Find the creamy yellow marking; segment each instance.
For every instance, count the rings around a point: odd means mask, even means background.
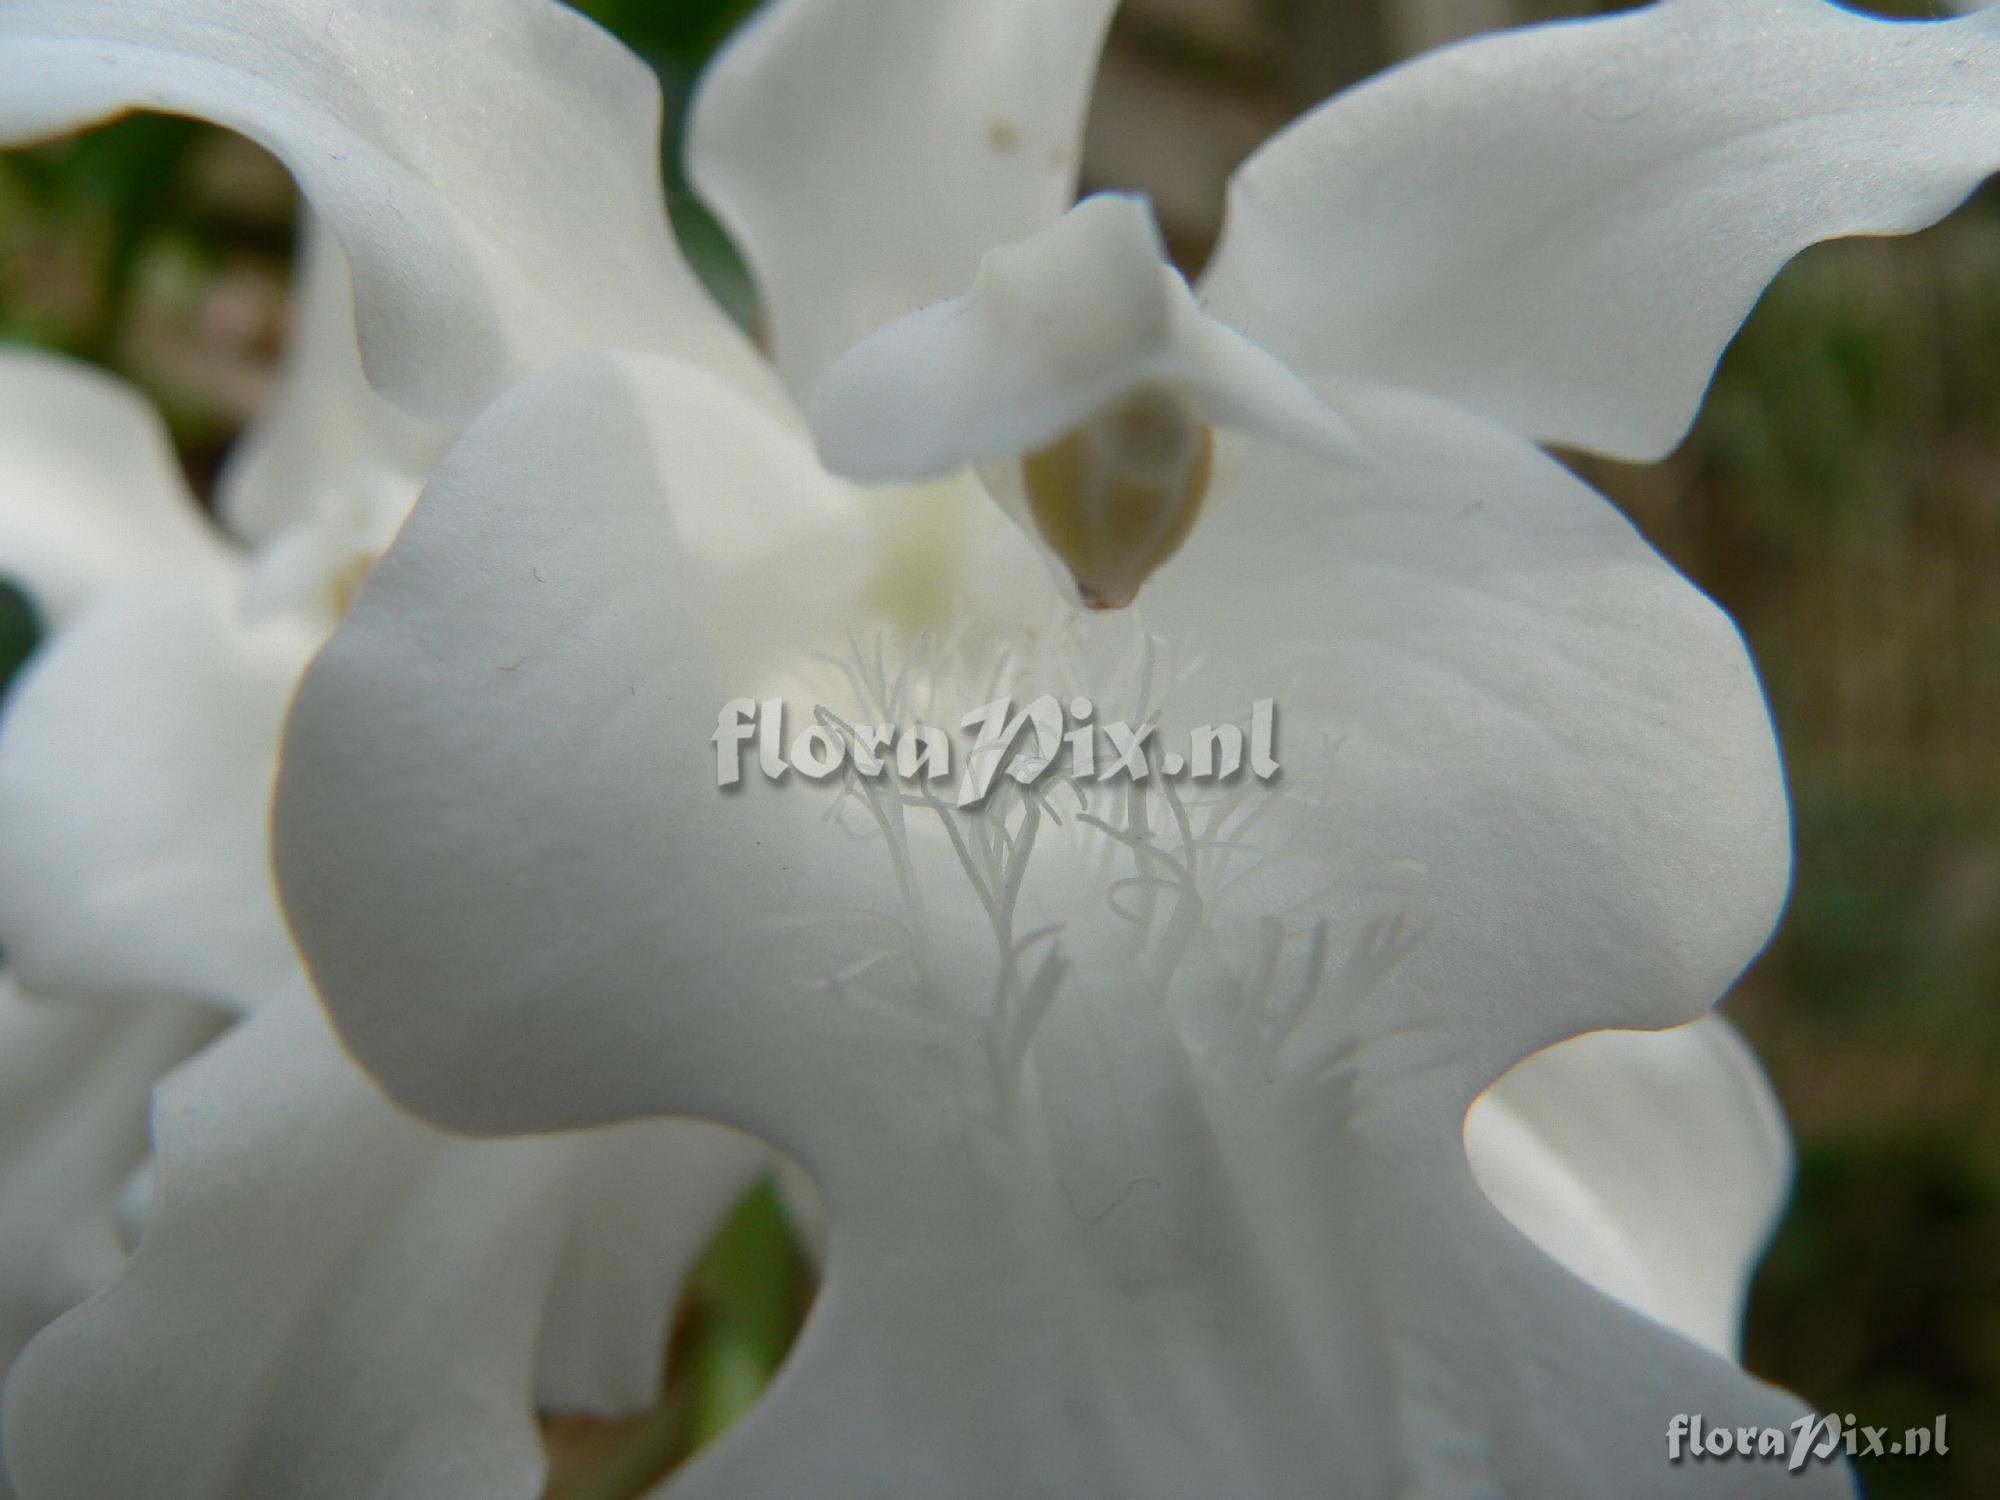
[[[879,565],[863,605],[868,612],[891,621],[903,639],[942,628],[952,617],[968,546],[966,517],[975,505],[987,503],[982,495],[967,490],[965,480],[951,480],[871,494],[868,514],[878,540]]]
[[[325,582],[325,589],[335,619],[344,617],[360,587],[380,554],[361,552],[333,570]]]
[[[1095,610],[1129,606],[1147,578],[1177,552],[1193,529],[1213,478],[1213,433],[1175,394],[1155,386],[1138,389],[1052,443],[1023,458],[1023,481],[1031,515],[1043,540],[1071,572],[1084,603]]]

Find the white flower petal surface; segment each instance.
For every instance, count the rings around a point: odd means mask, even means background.
[[[413,418],[372,389],[363,371],[356,329],[352,274],[336,236],[309,211],[301,231],[293,297],[293,324],[279,393],[233,448],[217,483],[216,508],[233,534],[250,544],[263,543],[284,530],[305,531],[317,540],[316,555],[342,546],[383,548],[413,501],[423,476],[448,444],[449,433]],[[271,602],[281,607],[297,601],[282,597]]]
[[[160,1173],[152,1219],[124,1276],[31,1345],[7,1386],[5,1413],[10,1457],[25,1494],[55,1500],[138,1493],[173,1500],[396,1496],[403,1500],[531,1500],[542,1487],[544,1458],[534,1418],[545,1313],[563,1327],[563,1399],[618,1410],[653,1399],[679,1278],[762,1156],[749,1142],[709,1127],[655,1124],[595,1137],[476,1144],[427,1128],[391,1107],[346,1058],[303,991],[261,1012],[161,1087],[154,1121]],[[623,1325],[587,1305],[613,1288],[573,1290],[563,1304],[552,1283],[579,1270],[579,1235],[616,1260],[655,1259],[644,1278],[618,1277]],[[627,1187],[660,1198],[634,1217],[607,1187],[605,1149],[621,1167],[651,1157]],[[650,1380],[639,1384],[630,1368],[640,1347],[651,1349]]]
[[[1668,1465],[1662,1442],[1675,1412],[1777,1425],[1801,1412],[1723,1359],[1590,1287],[1526,1240],[1481,1193],[1462,1138],[1470,1101],[1525,1055],[1586,1029],[1687,1020],[1712,1001],[1769,930],[1788,868],[1782,785],[1762,701],[1735,631],[1594,494],[1521,438],[1443,403],[1375,389],[1335,392],[1380,463],[1362,474],[1247,442],[1218,459],[1216,513],[1147,617],[1165,643],[1140,652],[1167,721],[1233,719],[1261,692],[1285,704],[1283,784],[1215,805],[1150,799],[1145,819],[1050,818],[1019,798],[999,825],[918,798],[860,841],[800,779],[717,788],[713,716],[742,657],[676,531],[681,451],[720,426],[715,401],[653,361],[605,357],[547,373],[496,404],[454,449],[306,682],[290,725],[276,813],[279,872],[294,930],[344,1039],[401,1100],[454,1127],[505,1133],[683,1112],[739,1124],[790,1150],[814,1176],[830,1215],[824,1287],[798,1351],[745,1424],[666,1488],[672,1496],[952,1494],[1363,1496],[1763,1493],[1771,1472]],[[1147,633],[1133,613],[1068,627],[1075,668],[1105,686],[1104,708],[1140,709],[1097,658],[1133,659]],[[753,495],[779,435],[701,473]],[[757,602],[795,630],[799,656],[830,644],[782,587]],[[1842,1470],[1814,1470],[1788,1490],[1847,1494]],[[1039,650],[1026,629],[984,642],[995,657]],[[1159,661],[1181,645],[1211,666]]]
[[[127,1248],[120,1226],[120,1198],[148,1155],[147,1117],[152,1083],[212,1036],[220,1018],[197,1009],[45,1001],[21,995],[10,980],[0,976],[0,1377],[34,1333],[107,1283],[123,1263]]]
[[[230,594],[175,578],[118,589],[78,617],[35,656],[0,708],[0,878],[0,942],[24,983],[49,993],[130,998],[168,994],[236,1007],[254,1004],[291,979],[298,963],[275,903],[267,851],[267,808],[283,714],[316,636],[281,621],[256,627],[241,617]]]
[[[724,1441],[655,1493],[664,1500],[767,1494],[949,1494],[987,1500],[1030,1493],[1307,1500],[1317,1497],[1852,1494],[1839,1466],[1788,1476],[1767,1465],[1669,1465],[1663,1439],[1674,1413],[1699,1410],[1741,1425],[1786,1425],[1803,1409],[1720,1358],[1613,1303],[1555,1266],[1502,1221],[1473,1184],[1462,1156],[1385,1095],[1349,1114],[1333,1096],[1190,1077],[1185,1060],[1151,1054],[1098,1015],[1100,1045],[1042,1073],[1050,1136],[994,1137],[950,1109],[948,1084],[926,1091],[866,1198],[834,1203],[835,1231],[824,1284],[798,1347],[761,1404]]]
[[[281,157],[344,246],[355,271],[361,344],[373,383],[421,418],[456,426],[522,373],[600,343],[657,346],[713,363],[763,387],[762,365],[683,263],[666,218],[657,161],[662,106],[654,74],[603,32],[556,0],[447,0],[423,5],[297,0],[22,0],[0,11],[0,67],[11,81],[0,110],[0,138],[19,143],[73,130],[136,108],[194,115],[244,133]]]
[[[1243,892],[1277,911],[1333,893],[1355,921],[1393,916],[1421,935],[1360,1002],[1362,1016],[1460,1047],[1464,1104],[1529,1053],[1589,1030],[1675,1026],[1704,1014],[1766,940],[1786,894],[1791,859],[1787,803],[1769,714],[1741,637],[1724,614],[1668,566],[1609,503],[1528,442],[1459,408],[1412,394],[1350,385],[1330,392],[1378,462],[1358,474],[1266,445],[1237,442],[1220,449],[1209,510],[1179,559],[1149,586],[1140,621],[1197,659],[1168,714],[1167,727],[1242,719],[1246,701],[1275,699],[1279,758],[1289,787],[1288,854],[1246,880]]]
[[[717,788],[717,710],[758,685],[732,672],[752,636],[813,621],[812,584],[698,565],[707,513],[764,514],[775,540],[798,528],[783,512],[803,484],[828,489],[800,441],[710,377],[663,360],[591,356],[520,386],[483,415],[438,469],[411,519],[306,677],[286,736],[274,844],[290,921],[345,1039],[396,1095],[452,1127],[487,1131],[595,1123],[657,1112],[663,1071],[736,1122],[803,1156],[811,1145],[787,1127],[820,1093],[862,1087],[838,1068],[842,1014],[771,974],[798,953],[837,970],[836,946],[808,922],[866,903],[809,797],[726,797]],[[812,550],[820,581],[859,578],[852,517]],[[468,964],[481,971],[476,1041],[465,1034]],[[470,871],[504,878],[507,897],[485,902]],[[486,1087],[494,1064],[526,1085],[510,1097]]]
[[[777,0],[741,31],[705,73],[691,120],[687,162],[694,183],[739,239],[757,279],[779,368],[802,405],[832,358],[873,328],[967,287],[984,250],[1024,238],[1061,214],[1074,195],[1088,97],[1113,0]]]
[[[115,378],[59,355],[23,350],[0,351],[0,575],[22,584],[47,620],[59,624],[110,583],[150,574],[176,572],[220,579],[229,571],[228,549],[196,506],[158,414],[142,396]]]
[[[546,1290],[535,1376],[536,1403],[543,1412],[623,1416],[648,1409],[660,1399],[663,1356],[686,1277],[726,1217],[757,1176],[773,1167],[771,1153],[749,1138],[721,1127],[681,1119],[614,1127],[562,1140],[561,1191],[551,1194],[548,1212],[560,1214],[566,1233]]]
[[[1434,53],[1332,100],[1277,136],[1241,167],[1232,185],[1225,235],[1201,287],[1208,310],[1307,375],[1347,374],[1412,386],[1477,408],[1532,437],[1640,459],[1665,454],[1687,430],[1720,352],[1780,265],[1808,244],[1845,235],[1907,233],[1940,219],[2000,164],[2000,27],[1990,15],[1953,23],[1883,23],[1817,0],[1671,0],[1627,15],[1501,34]]]
[[[1528,1059],[1477,1100],[1467,1120],[1466,1143],[1476,1180],[1512,1223],[1572,1271],[1719,1353],[1735,1358],[1750,1275],[1774,1228],[1791,1180],[1792,1154],[1779,1107],[1752,1053],[1726,1021],[1711,1016],[1686,1027],[1657,1033],[1603,1032],[1580,1037]]]
[[[968,464],[1011,457],[1048,444],[1137,386],[1165,387],[1210,422],[1249,430],[1331,455],[1353,455],[1354,438],[1344,422],[1283,366],[1200,311],[1180,274],[1170,267],[1149,207],[1138,198],[1098,194],[1037,236],[988,253],[967,294],[936,303],[867,336],[835,363],[815,393],[811,414],[821,456],[835,472],[867,484],[934,479]]]

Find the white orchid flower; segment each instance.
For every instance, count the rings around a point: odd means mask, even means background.
[[[123,1264],[134,1234],[134,1183],[142,1183],[149,1153],[147,1119],[150,1090],[156,1079],[205,1045],[219,1027],[197,1009],[161,1004],[77,1004],[24,998],[10,979],[0,975],[0,1374],[5,1372],[36,1332],[110,1281]],[[13,1495],[0,1473],[0,1495]]]
[[[653,1406],[683,1273],[765,1157],[750,1141],[693,1123],[643,1124],[547,1142],[466,1142],[394,1109],[339,1048],[310,994],[275,901],[264,832],[283,714],[305,661],[405,512],[443,437],[374,397],[360,375],[348,271],[331,239],[307,239],[299,337],[282,397],[232,463],[222,532],[197,510],[154,413],[111,379],[47,355],[0,358],[0,569],[25,581],[48,615],[53,634],[6,700],[0,733],[0,939],[21,979],[52,999],[25,999],[0,979],[0,1371],[55,1316],[109,1284],[111,1289],[40,1337],[9,1378],[10,1401],[59,1416],[5,1446],[24,1494],[293,1494],[295,1472],[326,1493],[365,1493],[387,1477],[398,1494],[536,1494],[546,1462],[535,1410],[621,1415]],[[162,1084],[148,1153],[147,1108],[154,1083],[243,1015],[233,1034]]]
[[[1195,296],[1163,263],[1142,206],[1104,198],[1065,214],[1105,3],[786,0],[734,43],[701,95],[690,167],[744,244],[766,297],[774,367],[733,336],[674,254],[651,171],[658,102],[635,63],[555,7],[30,3],[0,11],[6,128],[27,135],[141,104],[217,117],[284,156],[353,259],[362,350],[377,386],[424,418],[466,430],[308,677],[292,719],[278,806],[278,858],[293,926],[343,1038],[400,1100],[450,1127],[507,1135],[691,1114],[744,1127],[792,1153],[818,1181],[833,1226],[824,1293],[790,1365],[743,1427],[669,1486],[677,1496],[1529,1494],[1847,1488],[1843,1473],[1669,1465],[1672,1416],[1781,1425],[1802,1410],[1722,1355],[1782,1161],[1764,1094],[1724,1031],[1585,1041],[1490,1088],[1522,1060],[1578,1033],[1698,1018],[1765,938],[1786,884],[1787,822],[1769,721],[1735,631],[1534,441],[1657,454],[1685,429],[1718,350],[1782,259],[1815,238],[1913,229],[1947,212],[2000,157],[2000,47],[1989,24],[1886,26],[1807,0],[1676,0],[1638,15],[1468,44],[1335,101],[1275,139],[1237,178],[1227,239]],[[915,712],[941,723],[1006,691],[1089,696],[1102,718],[1176,729],[1282,703],[1286,775],[1269,789],[1040,784],[962,811],[918,781],[853,779],[839,808],[798,784],[717,790],[712,715],[728,699],[780,695],[827,732]],[[302,1365],[283,1439],[227,1404],[235,1461],[168,1486],[327,1492],[353,1369],[331,1357]],[[51,1493],[103,1493],[107,1446],[82,1444],[65,1402],[16,1377],[8,1401],[14,1460]],[[438,1349],[422,1337],[377,1351],[399,1373]],[[377,1488],[420,1492],[378,1444]]]

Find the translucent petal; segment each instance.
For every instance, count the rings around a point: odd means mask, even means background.
[[[111,376],[57,355],[12,349],[0,354],[0,575],[22,583],[51,623],[61,623],[111,583],[157,573],[181,572],[222,582],[234,568],[228,547],[200,513],[158,415],[143,397]]]
[[[0,869],[0,941],[24,982],[50,993],[133,998],[166,995],[236,1007],[254,1006],[292,979],[298,963],[276,906],[267,853],[266,818],[283,715],[317,635],[284,619],[256,625],[242,617],[228,592],[173,578],[113,590],[47,643],[8,696],[0,726]]]
[[[449,433],[412,418],[377,393],[364,376],[356,333],[352,275],[338,241],[322,222],[308,213],[300,237],[291,340],[278,393],[233,449],[217,484],[217,509],[235,536],[260,545],[285,531],[304,542],[285,549],[299,559],[291,569],[273,569],[266,557],[259,573],[284,572],[298,581],[290,588],[253,587],[253,606],[268,610],[294,607],[339,566],[359,554],[380,552],[413,501],[423,478],[449,441]]]
[[[985,250],[1029,236],[1068,207],[1074,194],[1087,98],[1114,0],[784,0],[769,6],[730,42],[702,79],[690,127],[688,166],[696,185],[737,236],[758,279],[778,365],[802,405],[832,358],[872,328],[965,288]]]
[[[1791,1180],[1791,1148],[1776,1099],[1749,1049],[1720,1016],[1673,1031],[1592,1033],[1530,1058],[1476,1102],[1467,1121],[1467,1150],[1481,1188],[1518,1228],[1574,1272],[1725,1356],[1737,1355],[1748,1282],[1773,1230]]]
[[[1235,176],[1224,237],[1201,286],[1206,308],[1303,373],[1365,377],[1414,387],[1472,406],[1535,438],[1644,459],[1667,453],[1688,429],[1719,354],[1773,274],[1807,244],[1848,235],[1908,233],[1943,217],[2000,164],[2000,30],[1990,16],[1949,24],[1883,23],[1818,0],[1671,0],[1611,18],[1512,32],[1439,51],[1332,100],[1268,142]]]

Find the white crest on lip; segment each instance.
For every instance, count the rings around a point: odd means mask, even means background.
[[[798,973],[797,982],[858,1003],[907,1003],[927,1020],[945,1019],[986,1069],[994,1128],[1009,1134],[1034,1086],[1025,1081],[1037,1030],[1057,1005],[1090,1004],[1070,982],[1084,953],[1091,971],[1123,971],[1122,1005],[1139,998],[1196,1067],[1320,1099],[1334,1122],[1356,1109],[1361,1053],[1400,1034],[1360,1035],[1353,1007],[1409,956],[1428,931],[1426,874],[1416,866],[1337,872],[1302,897],[1283,880],[1297,856],[1285,846],[1280,803],[1326,797],[1338,746],[1326,745],[1314,768],[1269,784],[1245,776],[1191,790],[1158,775],[1143,783],[1079,778],[1058,758],[1025,784],[1002,774],[979,805],[963,808],[921,776],[898,775],[893,755],[876,758],[877,774],[858,774],[851,755],[830,820],[879,849],[895,872],[901,911],[793,916],[792,921],[865,922],[883,937],[835,975]],[[899,661],[882,643],[825,655],[818,696],[839,705],[803,715],[859,748],[866,723],[955,722],[963,705],[1043,691],[1125,707],[1102,715],[1158,727],[1180,676],[1162,641],[1135,626],[1125,649],[1105,657],[1078,648],[1073,619],[1034,633],[995,660],[952,640],[919,639]],[[952,926],[968,912],[990,941]]]

